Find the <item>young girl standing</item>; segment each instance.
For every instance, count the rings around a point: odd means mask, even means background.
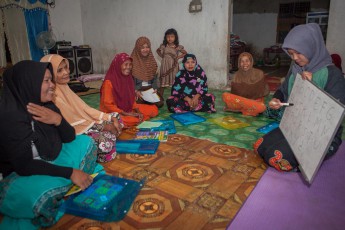
[[[159,92],[162,97],[164,92],[165,87],[169,87],[173,85],[175,76],[179,69],[178,64],[178,59],[183,58],[187,53],[182,45],[179,45],[179,41],[177,31],[173,28],[166,30],[163,42],[157,50],[157,54],[162,58],[160,72],[160,85]]]

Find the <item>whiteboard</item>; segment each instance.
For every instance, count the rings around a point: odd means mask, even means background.
[[[338,128],[343,120],[344,112],[344,106],[328,94],[316,86],[311,82],[307,80],[303,80],[299,74],[297,74],[294,85],[289,98],[289,103],[293,103],[294,105],[286,108],[279,127],[287,140],[300,166],[299,167],[305,179],[311,184],[313,179],[325,156]]]

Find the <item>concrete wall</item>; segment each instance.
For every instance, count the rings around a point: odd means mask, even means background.
[[[76,27],[75,25],[63,23],[58,15],[63,15],[65,22],[75,16],[73,10],[68,9],[66,0],[62,1],[56,1],[57,6],[51,10],[53,28],[56,27],[59,31],[65,35],[64,39],[67,40],[67,34],[69,34],[68,39],[73,41],[73,45],[89,44],[92,48],[93,56],[94,71],[100,73],[106,72],[115,54],[121,52],[131,53],[136,40],[140,36],[147,36],[151,41],[155,56],[157,61],[161,62],[155,53],[155,51],[163,41],[164,32],[170,28],[175,28],[178,32],[180,40],[180,44],[184,46],[187,51],[193,53],[197,56],[199,64],[204,68],[208,77],[210,87],[215,88],[224,86],[227,82],[227,78],[228,66],[227,62],[228,42],[228,28],[229,0],[217,0],[217,4],[212,0],[202,0],[203,8],[202,12],[192,14],[188,12],[190,0],[169,1],[167,0],[103,0],[99,1],[89,0],[80,0],[80,14],[82,25],[81,27],[78,22],[78,32],[71,31],[69,27]],[[82,34],[82,38],[79,37],[80,30]],[[76,36],[72,40],[71,36]]]
[[[74,1],[66,0],[58,0],[54,9],[49,7],[49,11],[52,28],[56,36],[58,41],[62,41],[63,40],[72,42],[72,45],[78,45],[83,44],[83,33],[81,15],[80,0],[72,0]]]
[[[330,9],[330,13],[328,25],[327,38],[326,44],[328,51],[329,49],[330,54],[335,53],[339,54],[342,58],[343,60],[342,64],[343,72],[345,69],[345,23],[344,25],[345,17],[345,12],[344,14],[345,6],[345,1],[343,0],[331,0]]]
[[[270,46],[275,45],[276,41],[277,13],[253,13],[249,14],[245,13],[246,14],[234,14],[233,19],[233,33],[240,36],[240,39],[244,41],[248,44],[251,44],[252,48],[251,52],[258,52],[262,53],[263,49]]]

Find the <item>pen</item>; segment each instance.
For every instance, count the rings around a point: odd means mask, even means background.
[[[279,104],[281,106],[292,106],[295,104],[291,103],[283,103],[271,102],[271,104],[275,105]]]

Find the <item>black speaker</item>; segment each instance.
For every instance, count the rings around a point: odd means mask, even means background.
[[[76,57],[76,61],[78,76],[83,75],[91,74],[93,73],[93,69],[92,56],[91,48],[82,48],[76,47],[75,49],[74,47]]]
[[[76,66],[75,55],[73,48],[69,48],[67,49],[62,49],[50,50],[51,53],[59,54],[61,56],[65,58],[69,61],[70,77],[71,79],[75,79],[78,75]]]

